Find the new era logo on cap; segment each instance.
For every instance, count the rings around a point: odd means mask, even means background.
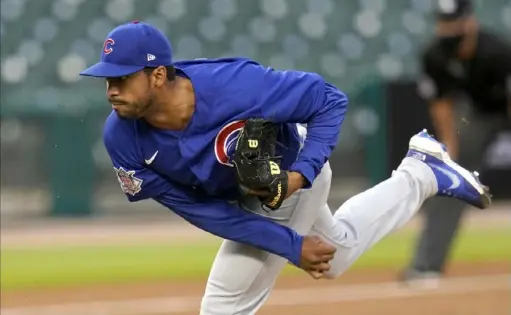
[[[113,29],[108,35],[102,47],[101,58],[99,62],[83,71],[80,75],[98,77],[122,77],[139,71],[146,67],[150,67],[167,66],[172,65],[172,49],[170,43],[165,35],[157,28],[149,24],[137,21],[121,25]]]

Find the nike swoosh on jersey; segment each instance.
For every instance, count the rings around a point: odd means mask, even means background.
[[[159,151],[156,151],[152,157],[148,159],[145,159],[145,163],[148,165],[150,165],[155,159]]]
[[[461,182],[458,176],[454,173],[448,170],[438,166],[434,165],[430,165],[430,166],[439,171],[448,177],[452,182],[451,186],[448,189],[450,190],[458,188],[461,184]]]

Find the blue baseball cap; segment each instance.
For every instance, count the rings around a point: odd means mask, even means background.
[[[103,45],[100,61],[81,72],[80,75],[84,76],[101,77],[120,77],[129,75],[139,71],[146,67],[168,66],[172,64],[172,48],[170,43],[166,36],[157,28],[149,24],[137,21],[133,21],[116,27],[109,33]]]

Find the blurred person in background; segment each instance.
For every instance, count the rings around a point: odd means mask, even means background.
[[[436,138],[447,146],[450,156],[459,163],[471,169],[477,169],[481,167],[486,144],[490,137],[511,120],[511,47],[505,39],[492,32],[482,28],[473,12],[473,3],[469,0],[437,0],[435,36],[421,56],[422,78],[418,85],[419,95],[428,101]],[[420,236],[414,256],[408,269],[401,275],[405,281],[432,279],[437,280],[443,275],[450,250],[460,225],[465,205],[453,199],[438,197],[430,200],[424,205],[425,225]],[[459,95],[468,99],[469,111],[467,118],[458,119],[459,110],[456,106]]]

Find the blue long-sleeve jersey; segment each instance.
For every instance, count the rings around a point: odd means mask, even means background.
[[[113,111],[106,120],[103,137],[107,151],[113,163],[120,185],[130,201],[153,199],[170,209],[195,226],[223,238],[251,245],[281,256],[298,265],[301,257],[302,237],[292,230],[242,209],[230,201],[240,198],[231,159],[234,151],[235,141],[246,119],[258,117],[281,123],[279,152],[283,157],[282,168],[301,173],[308,182],[305,188],[309,188],[335,147],[347,107],[347,97],[317,74],[297,71],[278,71],[263,66],[249,59],[230,58],[222,59],[184,61],[175,63],[177,74],[191,80],[194,90],[196,102],[192,119],[184,131],[159,130],[142,120],[122,120]],[[307,138],[302,144],[297,131],[297,123],[307,124]]]

